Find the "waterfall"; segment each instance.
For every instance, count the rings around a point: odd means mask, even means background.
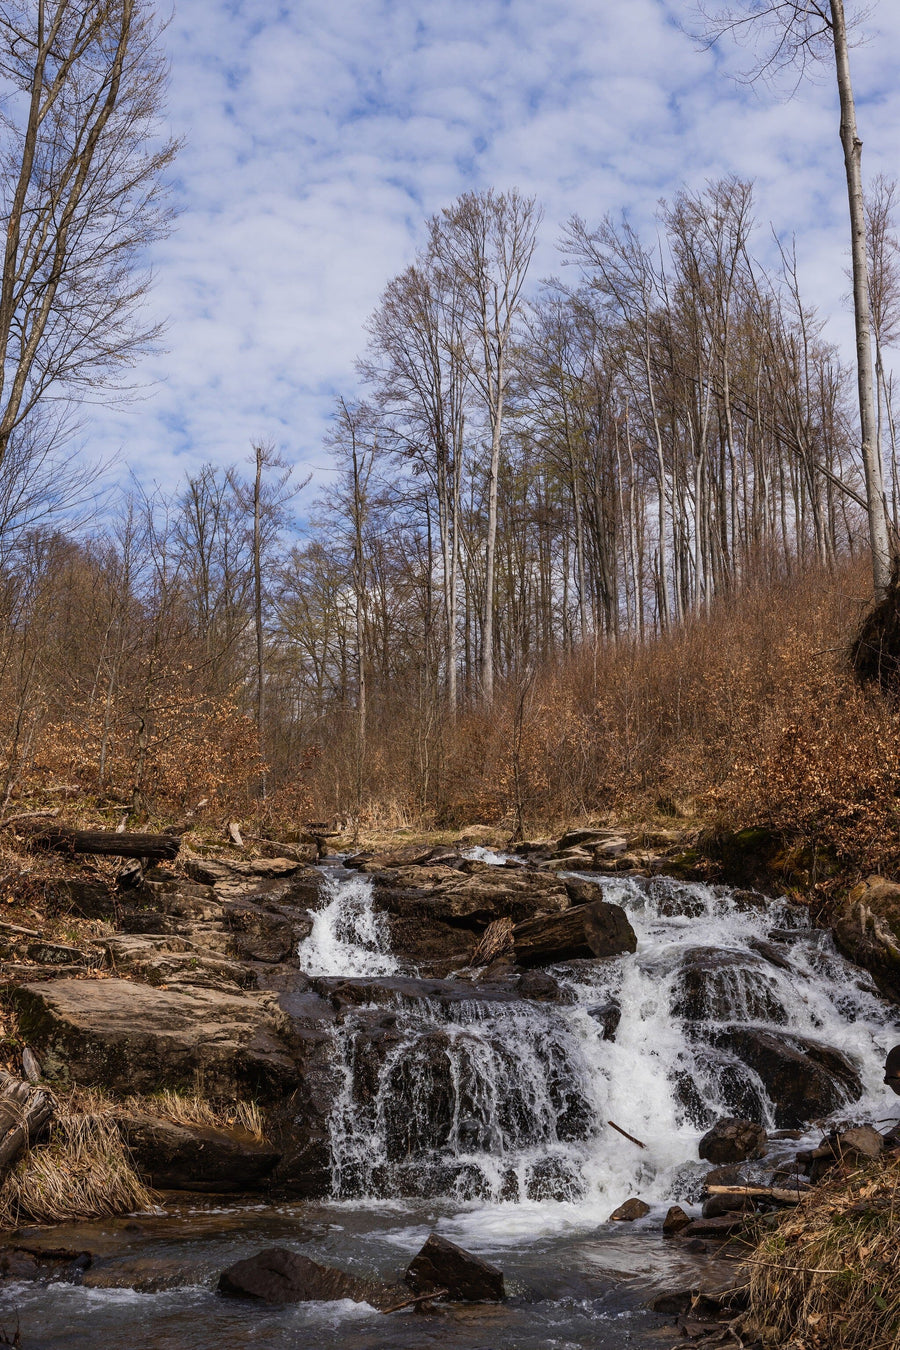
[[[599,1218],[631,1193],[659,1203],[695,1197],[704,1167],[697,1161],[697,1139],[718,1116],[747,1114],[773,1129],[784,1111],[747,1055],[746,1043],[768,1045],[772,1036],[800,1038],[805,1053],[822,1046],[823,1063],[847,1059],[858,1077],[855,1087],[838,1079],[823,1115],[879,1118],[886,1114],[881,1065],[900,1028],[899,1011],[882,1004],[867,976],[838,956],[828,934],[811,927],[806,909],[716,887],[657,879],[592,877],[603,897],[624,907],[638,937],[638,952],[610,960],[569,962],[550,969],[561,990],[556,1003],[515,998],[460,981],[430,982],[423,994],[412,979],[385,981],[376,1003],[345,1009],[333,1034],[340,1085],[329,1120],[334,1197],[441,1197],[484,1204],[564,1202]],[[374,912],[368,878],[329,881],[324,905],[300,951],[301,968],[313,975],[388,977],[398,972],[382,917]],[[610,1119],[645,1143],[642,1150],[609,1128]],[[603,1017],[612,1004],[621,1014],[610,1039]]]

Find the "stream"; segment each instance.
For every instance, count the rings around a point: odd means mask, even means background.
[[[836,954],[829,934],[813,928],[803,908],[718,887],[627,877],[590,877],[604,898],[625,908],[638,940],[637,953],[603,961],[572,961],[549,969],[558,989],[552,1000],[487,997],[462,977],[424,995],[415,972],[391,951],[386,922],[374,909],[369,879],[335,867],[325,882],[310,936],[299,947],[299,969],[308,975],[372,981],[372,992],[334,1028],[334,1054],[340,1085],[330,1119],[332,1198],[322,1202],[251,1204],[178,1195],[158,1213],[18,1233],[22,1245],[91,1250],[95,1259],[82,1285],[6,1284],[0,1303],[0,1332],[20,1327],[22,1349],[201,1350],[429,1347],[571,1350],[671,1345],[678,1334],[645,1306],[656,1291],[691,1283],[712,1261],[661,1237],[661,1219],[672,1202],[695,1214],[707,1165],[697,1160],[698,1139],[718,1116],[749,1114],[776,1131],[792,1108],[771,1096],[746,1047],[776,1034],[835,1051],[855,1070],[857,1086],[832,1085],[828,1110],[806,1114],[799,1133],[814,1141],[825,1118],[893,1123],[899,1111],[881,1083],[886,1050],[900,1038],[900,1010],[883,1003],[866,975]],[[350,1302],[272,1308],[221,1298],[213,1291],[221,1269],[269,1244],[285,1246],[358,1274],[396,1279],[431,1231],[436,1231],[503,1268],[511,1299],[504,1305],[461,1305],[427,1317],[405,1312],[387,1317]],[[636,1224],[609,1223],[610,1212],[631,1195],[647,1201],[651,1212]],[[800,1146],[795,1136],[772,1144],[787,1165]],[[644,1143],[641,1149],[608,1126],[611,1120]]]

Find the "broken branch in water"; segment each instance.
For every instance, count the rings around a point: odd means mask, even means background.
[[[424,1294],[404,1300],[404,1301],[382,1310],[385,1315],[393,1313],[411,1306],[435,1300],[448,1294],[448,1289],[436,1289]]]
[[[646,1145],[641,1141],[623,1129],[611,1120],[608,1120],[608,1125],[624,1137],[642,1149],[646,1149]]]

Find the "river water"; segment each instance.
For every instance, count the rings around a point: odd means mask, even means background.
[[[0,1301],[0,1331],[20,1324],[23,1350],[75,1350],[102,1345],[140,1350],[217,1350],[237,1348],[375,1350],[390,1347],[507,1347],[522,1350],[668,1346],[676,1336],[645,1304],[660,1289],[691,1282],[706,1261],[659,1235],[668,1204],[695,1205],[706,1166],[697,1161],[697,1139],[718,1115],[752,1113],[774,1129],[781,1111],[758,1075],[729,1048],[735,1028],[794,1035],[841,1052],[859,1075],[863,1095],[839,1091],[831,1117],[893,1121],[899,1112],[880,1081],[885,1053],[900,1037],[900,1011],[881,1002],[865,975],[836,955],[829,936],[811,927],[804,909],[725,890],[663,879],[603,878],[597,892],[625,908],[638,938],[638,952],[608,961],[569,963],[551,970],[561,991],[554,1002],[484,999],[470,983],[460,998],[426,996],[391,948],[385,919],[374,911],[368,879],[336,870],[327,880],[311,934],[299,948],[298,965],[306,974],[388,981],[371,1006],[350,1010],[333,1034],[341,1085],[331,1117],[332,1200],[271,1206],[174,1201],[159,1214],[20,1235],[22,1242],[92,1251],[95,1259],[83,1285],[7,1286]],[[405,1312],[386,1317],[350,1302],[269,1309],[217,1297],[213,1289],[221,1268],[267,1245],[283,1245],[356,1273],[396,1279],[432,1230],[499,1264],[512,1296],[505,1306],[458,1308],[428,1317]],[[652,1207],[638,1224],[609,1223],[611,1210],[634,1194]],[[611,1040],[602,1031],[612,1006],[620,1017]],[[641,1149],[608,1126],[611,1119],[645,1144]],[[371,1054],[373,1018],[379,1026],[379,1052]],[[785,1140],[785,1162],[802,1145]]]

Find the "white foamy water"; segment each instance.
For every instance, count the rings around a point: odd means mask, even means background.
[[[572,963],[551,968],[568,1002],[470,1000],[458,1002],[396,994],[390,1005],[349,1010],[335,1033],[335,1057],[342,1079],[330,1122],[335,1197],[443,1196],[460,1203],[449,1236],[495,1244],[533,1230],[561,1232],[601,1222],[626,1197],[637,1194],[654,1206],[695,1198],[705,1166],[698,1161],[697,1140],[717,1117],[748,1114],[772,1129],[784,1123],[761,1078],[735,1050],[734,1033],[797,1036],[845,1055],[862,1082],[862,1095],[838,1090],[831,1114],[835,1118],[879,1119],[899,1114],[882,1085],[884,1054],[900,1037],[900,1014],[880,1000],[867,976],[837,955],[828,934],[810,928],[807,911],[782,901],[754,903],[723,888],[682,884],[668,879],[602,878],[597,893],[625,908],[638,939],[638,952],[610,960]],[[301,947],[301,964],[309,973],[370,976],[397,972],[365,877],[333,883],[310,938]],[[596,1012],[613,1002],[622,1014],[612,1039],[604,1039]],[[645,1143],[642,1150],[608,1126],[610,1119]]]
[[[371,880],[361,874],[346,879],[325,875],[321,885],[324,903],[313,915],[313,926],[309,937],[299,944],[298,953],[301,970],[308,975],[352,977],[388,975],[398,972],[398,963],[390,952],[389,932],[385,918],[374,910]]]

